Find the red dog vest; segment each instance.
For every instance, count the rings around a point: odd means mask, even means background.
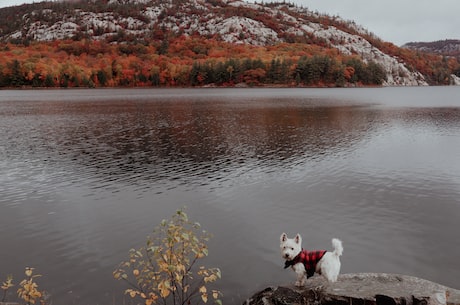
[[[290,261],[286,261],[285,264],[284,268],[289,268],[287,267],[293,266],[298,263],[302,263],[304,266],[307,274],[307,278],[308,278],[314,275],[318,261],[322,258],[327,251],[323,250],[308,251],[303,249],[302,250],[294,259]]]

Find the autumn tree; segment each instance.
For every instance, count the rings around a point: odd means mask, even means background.
[[[190,221],[186,213],[182,209],[177,211],[170,220],[163,220],[159,226],[155,228],[152,236],[147,239],[146,246],[139,249],[131,249],[129,253],[129,260],[122,263],[119,268],[113,272],[115,279],[122,280],[128,283],[130,287],[125,292],[134,298],[139,297],[143,300],[145,305],[162,302],[164,304],[182,305],[202,302],[206,303],[211,298],[221,305],[219,290],[209,289],[209,284],[218,280],[221,276],[220,270],[216,268],[207,268],[203,266],[197,266],[198,262],[208,255],[208,249],[206,243],[209,239],[209,234],[201,230],[200,224]]]

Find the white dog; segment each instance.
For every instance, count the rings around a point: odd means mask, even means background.
[[[289,239],[284,232],[280,237],[280,245],[282,257],[286,260],[285,265],[285,269],[291,266],[298,276],[295,285],[299,287],[304,286],[306,278],[312,277],[315,272],[321,274],[330,282],[336,282],[339,274],[341,265],[339,257],[342,255],[343,249],[342,243],[339,239],[333,238],[332,243],[334,250],[330,252],[323,250],[308,251],[303,249],[301,245],[302,239],[298,233],[293,239]]]

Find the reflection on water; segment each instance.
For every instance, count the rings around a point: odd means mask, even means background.
[[[332,154],[343,153],[366,135],[373,126],[376,114],[368,111],[364,112],[357,107],[311,107],[312,101],[285,102],[275,100],[243,102],[234,101],[223,103],[218,101],[192,102],[183,99],[164,102],[104,102],[96,105],[92,103],[40,103],[32,110],[30,105],[17,109],[14,116],[6,116],[4,121],[7,145],[4,152],[10,162],[17,162],[25,165],[28,172],[35,163],[40,171],[48,164],[60,169],[80,167],[85,173],[77,172],[73,179],[85,180],[89,177],[109,181],[107,186],[111,187],[111,181],[115,180],[119,183],[137,184],[149,189],[157,186],[164,191],[162,184],[175,185],[180,184],[191,186],[212,181],[223,183],[238,177],[230,175],[234,169],[247,168],[244,170],[270,171]],[[54,178],[58,184],[63,173],[57,172]]]
[[[79,90],[57,91],[0,91],[0,222],[2,253],[0,275],[19,272],[25,266],[33,265],[48,277],[47,283],[55,303],[92,304],[121,303],[123,286],[111,279],[111,272],[133,246],[139,246],[155,225],[185,203],[190,215],[216,236],[211,243],[209,264],[223,268],[222,289],[227,303],[239,303],[256,289],[293,280],[293,275],[283,270],[278,251],[278,239],[281,232],[302,233],[307,247],[330,248],[330,238],[336,236],[344,241],[343,272],[390,272],[411,274],[459,288],[453,268],[459,268],[456,258],[460,253],[460,238],[456,235],[460,213],[460,107],[451,99],[455,89],[450,88],[400,88],[345,90],[188,90]],[[427,252],[433,248],[450,250],[439,253],[439,262],[433,263]],[[88,278],[99,284],[88,285]]]

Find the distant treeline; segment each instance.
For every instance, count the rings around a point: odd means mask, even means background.
[[[314,55],[316,56],[303,56],[299,59],[295,61],[290,59],[286,60],[274,59],[269,62],[264,62],[259,59],[255,60],[247,59],[230,59],[223,62],[195,62],[192,67],[188,79],[189,84],[193,86],[202,85],[215,84],[220,86],[228,84],[245,83],[249,85],[274,84],[291,85],[304,85],[343,86],[350,83],[366,85],[381,85],[386,78],[386,74],[381,66],[373,62],[366,64],[357,59],[351,59],[344,62],[340,62],[335,59],[328,56]]]
[[[97,41],[58,41],[47,43],[35,43],[28,46],[8,44],[0,45],[0,87],[94,87],[137,86],[203,86],[207,85],[228,86],[244,83],[250,86],[269,85],[296,86],[332,86],[363,85],[380,85],[386,80],[386,74],[381,66],[373,62],[365,63],[356,56],[344,56],[333,50],[320,50],[313,46],[302,44],[282,44],[270,47],[258,47],[243,45],[235,46],[212,40],[182,37],[155,45],[123,44],[116,45]]]

